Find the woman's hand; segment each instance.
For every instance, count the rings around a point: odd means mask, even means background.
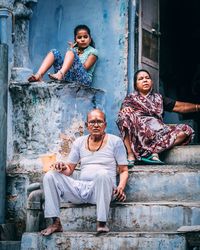
[[[120,111],[123,113],[129,113],[133,112],[133,109],[130,107],[125,107]]]
[[[114,197],[117,197],[115,199],[118,201],[124,202],[126,200],[126,196],[122,188],[118,186],[118,187],[114,189],[113,193]]]

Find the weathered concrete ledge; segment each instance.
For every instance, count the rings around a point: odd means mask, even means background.
[[[196,201],[200,201],[200,165],[197,165],[194,167],[182,165],[164,165],[162,166],[136,166],[129,170],[129,178],[126,189],[127,201],[160,201],[164,200],[173,201]]]
[[[109,215],[108,221],[111,231],[142,232],[144,231],[149,232],[153,232],[168,231],[166,232],[176,231],[180,226],[200,225],[200,202],[175,202],[161,201],[159,202],[138,202],[112,203]],[[96,231],[96,206],[87,204],[83,205],[73,205],[69,203],[62,203],[61,208],[61,219],[63,227],[65,231]]]
[[[177,146],[165,152],[163,152],[162,157],[162,158],[166,164],[177,164],[196,165],[200,164],[200,145],[188,145],[186,146]]]
[[[19,241],[0,241],[0,249],[3,250],[20,250],[21,248],[21,242]]]
[[[85,249],[90,250],[136,250],[161,250],[165,249],[169,250],[173,249],[180,250],[186,249],[186,240],[182,234],[174,233],[149,233],[145,232],[135,233],[116,232],[116,233],[111,232],[105,235],[98,237],[93,233],[67,232],[62,233],[56,233],[49,237],[43,237],[38,233],[25,233],[22,238],[21,250],[33,249],[31,250],[44,250],[48,248],[48,250],[81,250]]]

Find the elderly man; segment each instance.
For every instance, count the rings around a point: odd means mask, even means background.
[[[125,201],[126,197],[124,191],[128,177],[128,172],[126,155],[126,151],[122,141],[119,137],[105,133],[106,123],[105,115],[100,109],[95,109],[88,113],[86,125],[90,135],[80,137],[74,142],[66,163],[59,162],[54,165],[55,170],[52,170],[45,174],[43,182],[45,197],[45,217],[53,218],[53,224],[40,232],[46,236],[56,232],[62,232],[62,227],[59,216],[60,214],[60,201],[71,202],[75,204],[87,203],[96,204],[97,216],[97,233],[110,231],[106,224],[108,217],[110,202],[114,196],[119,201]],[[71,176],[78,162],[81,162],[81,169],[80,180],[74,180]],[[120,179],[118,185],[116,185],[116,180],[117,168],[118,170]]]

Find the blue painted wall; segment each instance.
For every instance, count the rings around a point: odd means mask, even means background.
[[[51,48],[58,48],[64,54],[67,48],[67,41],[73,41],[73,30],[76,25],[81,24],[85,24],[89,26],[94,40],[99,51],[99,58],[95,74],[93,86],[105,90],[105,104],[104,109],[108,118],[108,127],[107,131],[117,134],[119,133],[115,123],[116,117],[122,101],[127,92],[128,86],[128,68],[134,69],[133,61],[129,58],[134,57],[133,51],[129,51],[129,57],[128,61],[128,31],[130,27],[128,27],[129,19],[129,6],[132,5],[132,12],[134,16],[135,1],[121,0],[103,1],[105,0],[75,0],[71,1],[67,0],[38,0],[38,2],[34,7],[33,17],[30,22],[30,37],[29,48],[31,63],[34,72],[39,66],[42,59]],[[133,46],[134,40],[132,35],[131,43]],[[130,24],[134,26],[135,23]]]

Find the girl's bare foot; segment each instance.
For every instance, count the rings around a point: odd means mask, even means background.
[[[32,74],[28,79],[29,82],[33,82],[42,81],[42,75],[38,73],[34,74]]]
[[[41,231],[41,234],[44,236],[48,236],[54,233],[55,232],[63,232],[63,229],[59,218],[56,218],[53,224],[49,226],[45,229]]]
[[[50,79],[55,80],[63,80],[64,79],[64,75],[62,71],[60,69],[58,72],[54,74],[49,74],[51,73],[48,74]]]
[[[28,79],[29,82],[35,82],[42,81],[42,75],[39,73],[35,73],[37,74],[32,74]]]

